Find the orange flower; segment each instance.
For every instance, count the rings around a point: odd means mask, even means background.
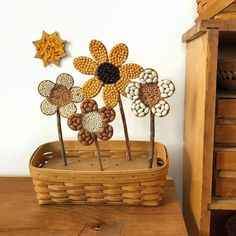
[[[89,49],[94,60],[84,56],[78,57],[74,59],[74,67],[81,73],[94,76],[85,83],[82,88],[83,96],[89,99],[95,97],[100,91],[103,86],[103,99],[106,105],[111,107],[115,107],[119,100],[120,94],[126,96],[125,88],[129,84],[131,79],[137,78],[144,68],[136,64],[128,64],[122,65],[126,60],[128,56],[128,47],[124,44],[118,44],[112,48],[108,56],[107,51],[105,47],[100,41],[96,40],[92,40],[89,45]]]
[[[57,32],[52,33],[54,34],[49,34],[43,31],[43,34],[40,40],[32,42],[35,45],[37,52],[35,56],[35,58],[38,58],[42,60],[44,64],[45,67],[51,63],[53,63],[58,66],[59,64],[60,59],[66,56],[66,53],[64,49],[66,41],[63,40],[59,37]]]

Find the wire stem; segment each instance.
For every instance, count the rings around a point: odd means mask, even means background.
[[[154,115],[151,111],[150,114],[150,151],[148,165],[149,168],[152,168],[154,156],[154,147],[155,131],[155,120]]]
[[[100,150],[98,142],[96,135],[94,139],[97,152],[97,154],[99,159],[99,163],[101,171],[105,170],[104,169],[102,163],[100,152]]]
[[[58,135],[61,145],[61,153],[62,157],[64,160],[65,167],[67,165],[67,161],[65,151],[63,138],[61,124],[61,117],[59,112],[59,108],[57,111],[57,123],[58,131]]]
[[[123,105],[120,95],[119,97],[119,106],[122,120],[123,124],[124,131],[126,143],[127,152],[128,156],[128,159],[131,160],[131,154],[129,140],[128,130],[126,120],[124,111],[123,106]]]

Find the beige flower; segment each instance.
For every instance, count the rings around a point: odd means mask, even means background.
[[[42,112],[46,115],[51,115],[55,114],[58,109],[60,114],[60,115],[66,118],[76,111],[77,109],[75,104],[73,103],[78,103],[82,101],[83,100],[83,96],[81,94],[81,88],[77,86],[73,87],[74,81],[71,75],[65,73],[61,74],[57,77],[56,83],[53,83],[53,82],[49,80],[45,80],[40,83],[38,87],[38,90],[40,94],[41,95],[47,99],[43,100],[40,107]]]

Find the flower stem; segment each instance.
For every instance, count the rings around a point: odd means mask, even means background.
[[[154,147],[155,131],[155,120],[154,115],[151,111],[150,114],[150,151],[148,165],[149,168],[152,168],[154,156]]]
[[[97,154],[99,159],[99,163],[101,171],[105,170],[104,169],[102,163],[100,152],[100,150],[97,138],[95,135],[94,139],[97,152]]]
[[[127,126],[125,115],[123,107],[123,105],[120,95],[119,96],[119,106],[122,120],[123,124],[124,131],[126,143],[126,146],[128,155],[128,159],[131,160],[131,154],[129,142],[129,138]]]
[[[57,121],[58,135],[61,145],[61,154],[64,160],[65,167],[67,165],[67,161],[65,151],[63,138],[61,124],[61,116],[60,118],[59,108],[57,111]]]

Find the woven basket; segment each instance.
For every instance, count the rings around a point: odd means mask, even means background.
[[[223,60],[219,61],[218,66],[218,82],[221,88],[229,90],[236,90],[236,59],[232,59],[230,60]]]
[[[155,143],[155,156],[153,168],[149,170],[147,167],[150,143],[143,141],[130,141],[132,160],[128,161],[126,150],[126,146],[124,141],[113,141],[99,142],[104,170],[103,172],[99,170],[98,160],[94,146],[83,146],[76,141],[65,141],[65,146],[68,164],[65,168],[60,153],[60,144],[58,141],[41,145],[35,152],[31,158],[30,163],[30,170],[39,204],[63,204],[67,203],[74,204],[88,204],[111,205],[136,205],[155,206],[159,205],[162,198],[164,186],[168,170],[168,158],[165,146],[159,143]]]

